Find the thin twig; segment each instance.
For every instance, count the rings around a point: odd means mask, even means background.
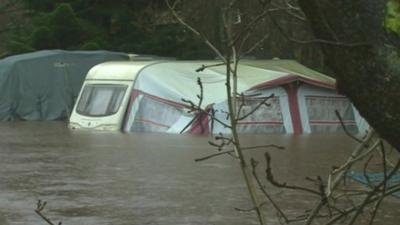
[[[251,31],[257,27],[257,23],[261,21],[268,13],[266,9],[265,11],[265,8],[263,8],[261,13],[254,17],[254,19],[248,23],[247,24],[245,28],[244,28],[236,35],[235,36],[231,42],[229,42],[229,46],[234,46],[241,37],[246,34],[251,32]]]
[[[391,150],[388,154],[386,154],[385,145],[383,141],[381,141],[380,143],[380,147],[384,152],[385,150],[385,154],[387,155],[392,153],[390,152],[393,150],[393,146],[390,150]],[[394,165],[386,156],[385,159],[386,157],[386,162],[384,163],[388,164],[386,165],[392,167],[393,169]],[[383,156],[382,151],[378,151],[381,156],[382,158]]]
[[[380,140],[377,140],[372,146],[367,149],[365,153],[361,154],[361,151],[351,155],[351,156],[346,163],[341,166],[333,171],[332,170],[332,174],[337,174],[346,170],[352,166],[355,162],[359,161],[370,154],[371,152],[375,151],[380,142]],[[360,145],[364,146],[364,142]],[[360,148],[360,150],[364,149],[365,148]]]
[[[386,183],[392,176],[396,174],[396,173],[400,167],[400,159],[392,170],[389,175],[376,186],[369,194],[360,205],[357,209],[355,213],[348,224],[349,225],[355,224],[354,223],[363,210],[366,205],[367,205],[369,201],[379,190],[383,185],[386,185]]]
[[[200,77],[197,78],[197,83],[200,89],[200,95],[197,95],[199,101],[196,106],[195,104],[194,106],[193,102],[183,99],[181,100],[184,102],[189,103],[191,107],[190,108],[191,111],[199,111],[199,110],[196,109],[201,109],[202,102],[204,97],[204,92],[202,83]],[[194,121],[199,120],[201,124],[201,116],[202,112],[200,111],[192,119],[181,131],[180,133],[182,134],[186,129],[194,123]],[[203,131],[203,128],[202,129]]]
[[[249,112],[244,115],[240,116],[240,114],[238,114],[238,118],[235,120],[238,121],[243,120],[247,118],[249,116],[253,114],[254,114],[254,112],[258,110],[262,105],[265,105],[268,100],[274,97],[274,94],[271,94],[271,95],[264,98],[263,99],[260,103]]]
[[[374,186],[371,182],[369,177],[367,173],[367,169],[371,160],[372,160],[374,155],[370,155],[369,157],[364,164],[363,169],[363,173],[364,177],[366,180],[367,181],[367,185],[371,187],[375,187]]]
[[[236,151],[232,150],[228,150],[226,151],[220,152],[203,157],[195,159],[196,162],[202,161],[218,156],[226,154],[233,153]],[[256,146],[248,147],[242,147],[242,150],[251,150],[265,148],[269,148],[284,149],[284,147],[271,144],[271,145]],[[220,147],[220,146],[212,144],[213,146]]]
[[[198,72],[201,72],[208,68],[220,66],[227,64],[224,62],[223,63],[219,63],[208,65],[203,65],[199,68],[194,71]]]
[[[235,207],[234,209],[237,211],[242,212],[251,212],[255,210],[255,209],[254,207],[249,209],[243,209]],[[260,203],[259,207],[262,207],[268,203],[267,201]]]
[[[376,216],[378,210],[380,205],[384,198],[384,193],[385,193],[387,189],[388,177],[386,163],[386,154],[384,148],[381,148],[382,158],[382,164],[384,176],[384,180],[381,197],[376,203],[373,210],[369,223],[369,225],[372,225]],[[382,144],[382,141],[381,142]]]
[[[332,225],[336,223],[336,222],[344,217],[345,217],[351,213],[352,213],[357,210],[359,206],[354,206],[350,208],[343,211],[343,213],[332,218],[326,223],[323,225]],[[393,194],[400,191],[400,186],[395,186],[397,187],[390,187],[384,195],[385,197]],[[378,200],[382,196],[374,196],[376,197],[372,197],[364,204],[370,204]]]
[[[307,20],[305,16],[301,13],[302,11],[298,8],[291,6],[293,5],[287,4],[287,7],[284,7],[280,6],[277,4],[272,3],[273,6],[276,7],[274,10],[269,10],[270,12],[277,11],[282,11],[295,18],[303,22],[306,22]],[[299,13],[299,14],[291,12],[294,11],[295,11]]]
[[[328,185],[326,189],[326,196],[329,198],[342,180],[344,180],[345,175],[348,169],[356,162],[354,159],[355,158],[361,154],[367,145],[367,143],[374,137],[375,131],[371,130],[366,137],[363,142],[356,147],[344,165],[335,170],[331,172],[330,177],[329,175]],[[323,201],[319,201],[310,214],[305,223],[305,225],[310,225],[317,216],[322,208],[327,202]],[[335,177],[333,176],[336,175]]]
[[[189,128],[196,120],[200,120],[200,123],[203,115],[204,116],[208,116],[210,117],[212,121],[216,121],[222,125],[223,126],[229,128],[231,128],[231,126],[222,121],[215,117],[215,115],[214,111],[208,111],[204,109],[201,107],[204,97],[204,90],[200,76],[196,79],[200,89],[200,94],[198,95],[197,96],[199,100],[200,101],[196,104],[190,100],[184,99],[180,99],[184,102],[188,104],[189,112],[190,113],[196,112],[195,116],[191,120],[180,132],[181,133],[185,132],[187,128]],[[203,126],[202,131],[204,129]],[[202,124],[201,122],[201,126],[202,126]]]
[[[335,113],[340,122],[341,125],[345,133],[351,138],[356,141],[360,143],[363,143],[363,141],[356,137],[348,131],[347,127],[346,127],[340,114],[338,110],[335,110]]]
[[[258,162],[252,158],[251,159],[252,172],[253,176],[254,177],[260,189],[264,195],[274,207],[277,210],[278,214],[279,215],[284,219],[286,223],[289,223],[289,219],[288,218],[278,205],[267,192],[260,180],[257,174],[256,169]]]
[[[201,33],[187,23],[179,16],[175,10],[175,8],[178,3],[178,1],[175,2],[173,6],[172,7],[169,0],[165,0],[167,6],[174,17],[178,22],[188,29],[194,34],[199,37],[205,42],[207,46],[211,48],[224,63],[226,63],[228,62],[221,52]]]
[[[350,47],[368,46],[370,44],[367,42],[359,42],[349,43],[320,39],[303,40],[299,40],[289,36],[284,30],[274,17],[273,15],[267,14],[269,18],[274,25],[283,36],[287,39],[295,43],[300,44],[323,44],[335,46]]]
[[[273,144],[269,144],[269,145],[252,146],[246,147],[242,147],[243,150],[260,149],[269,148],[284,149],[285,149],[285,147]]]
[[[37,204],[37,208],[34,210],[36,214],[37,214],[45,221],[50,225],[55,225],[49,218],[45,216],[42,212],[44,209],[47,203],[46,201],[42,202],[41,200],[38,200]],[[62,225],[62,224],[61,220],[58,224],[58,225]]]
[[[271,162],[271,158],[268,152],[266,152],[264,153],[266,164],[266,171],[265,169],[266,175],[266,179],[273,185],[280,188],[290,189],[295,190],[299,190],[303,191],[316,195],[321,196],[321,194],[319,191],[315,191],[315,190],[303,187],[296,186],[290,185],[285,184],[287,183],[280,183],[275,180],[273,174],[272,175]]]
[[[251,53],[262,44],[264,43],[264,41],[270,37],[270,33],[266,33],[263,37],[259,39],[256,43],[245,52],[241,54],[240,54],[239,58],[241,58]]]

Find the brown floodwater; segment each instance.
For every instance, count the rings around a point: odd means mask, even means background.
[[[18,122],[18,123],[0,123],[0,225],[9,225],[46,224],[33,212],[39,199],[49,202],[43,212],[56,222],[61,221],[67,225],[168,225],[201,224],[229,225],[258,224],[254,213],[240,212],[234,208],[248,209],[252,207],[236,160],[226,155],[199,162],[193,160],[216,152],[215,148],[207,144],[209,137],[159,134],[146,134],[96,133],[68,130],[63,122]],[[270,149],[271,156],[276,179],[290,183],[307,184],[305,177],[326,176],[333,165],[343,162],[356,143],[343,135],[249,135],[241,138],[245,146],[255,145],[276,144],[285,146],[285,150]],[[287,212],[295,214],[314,204],[316,200],[303,193],[269,189],[270,193]],[[397,225],[400,214],[399,200],[389,197],[384,202],[382,211],[378,213],[378,224]],[[267,205],[267,221],[271,224],[278,224],[274,211]],[[255,150],[248,154],[262,162],[262,150]]]

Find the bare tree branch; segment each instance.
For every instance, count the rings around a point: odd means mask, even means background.
[[[41,200],[38,200],[37,204],[37,208],[34,210],[36,214],[37,214],[45,221],[50,225],[55,225],[49,218],[45,216],[42,212],[44,209],[47,203],[46,201],[42,202]],[[62,224],[61,220],[58,224],[58,225],[62,225]]]
[[[178,22],[188,29],[194,34],[202,39],[206,45],[212,49],[224,63],[228,63],[226,59],[220,51],[209,41],[206,37],[191,26],[187,23],[179,16],[175,10],[176,5],[178,4],[179,0],[175,1],[173,5],[171,5],[169,0],[165,0],[167,6],[171,12],[172,14]]]
[[[251,150],[262,149],[273,148],[280,149],[284,149],[284,147],[271,144],[271,145],[254,146],[248,147],[242,147],[242,150]],[[214,154],[209,155],[204,157],[195,159],[196,162],[202,161],[218,156],[226,154],[234,153],[236,151],[232,150],[228,150],[228,151],[219,152]],[[221,147],[220,146],[212,144],[210,144],[217,147]]]
[[[255,107],[249,112],[244,115],[240,116],[240,111],[238,114],[238,118],[236,118],[236,121],[244,120],[245,119],[249,116],[253,114],[254,114],[254,112],[258,110],[261,106],[266,105],[266,102],[270,99],[274,97],[274,94],[269,95],[271,96],[264,97],[262,101]]]
[[[321,192],[320,191],[316,191],[308,188],[290,185],[288,185],[285,183],[280,183],[275,180],[272,172],[271,165],[271,157],[268,152],[265,152],[264,155],[266,163],[266,171],[265,169],[266,175],[266,179],[273,185],[280,188],[290,189],[295,190],[299,190],[303,191],[316,195],[321,196]]]
[[[266,40],[270,37],[270,33],[266,33],[263,37],[258,40],[260,41],[258,41],[250,48],[245,52],[241,54],[240,54],[239,58],[242,58],[247,55],[251,53],[252,52],[262,44],[263,44],[265,40]]]
[[[355,213],[348,224],[349,225],[350,225],[354,224],[359,215],[361,214],[364,208],[368,203],[369,205],[369,200],[375,195],[379,192],[380,188],[382,187],[386,190],[387,187],[386,184],[391,177],[395,175],[398,171],[400,167],[400,160],[399,160],[396,165],[389,174],[386,174],[386,172],[385,172],[385,176],[383,180],[377,185],[375,187],[368,195],[360,205],[357,209]],[[378,200],[382,198],[383,197],[379,197]]]
[[[336,46],[351,47],[367,46],[371,44],[367,42],[360,42],[348,43],[336,41],[325,40],[321,39],[301,40],[296,39],[287,34],[274,17],[268,13],[267,12],[268,17],[274,25],[274,26],[286,39],[298,44],[317,44],[315,43],[330,45]]]
[[[344,131],[349,137],[358,142],[360,143],[364,142],[362,140],[356,137],[348,131],[347,127],[346,127],[340,114],[338,110],[335,110],[335,113],[340,122],[341,125]]]
[[[370,218],[369,225],[373,225],[374,220],[376,216],[378,210],[385,196],[386,195],[384,195],[387,189],[388,176],[387,171],[386,160],[386,153],[384,148],[382,147],[381,146],[382,160],[382,164],[384,176],[384,180],[383,185],[381,196],[375,205],[372,213]]]
[[[252,158],[251,159],[252,173],[260,189],[263,193],[264,195],[274,207],[277,210],[278,214],[278,215],[282,217],[286,223],[289,223],[289,219],[288,218],[278,205],[267,192],[260,180],[257,174],[256,169],[258,162]]]

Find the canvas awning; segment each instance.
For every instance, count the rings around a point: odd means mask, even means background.
[[[158,96],[162,96],[168,100],[178,102],[182,102],[182,97],[193,102],[198,102],[197,96],[200,92],[200,88],[196,81],[199,76],[203,84],[204,94],[202,108],[210,104],[222,102],[226,99],[226,65],[208,67],[198,72],[195,72],[204,65],[209,65],[218,64],[218,61],[172,61],[170,62],[159,62],[146,67],[138,74],[135,85],[135,89],[139,90],[151,95]],[[335,80],[325,75],[312,70],[292,60],[252,60],[250,61],[241,61],[238,67],[238,78],[237,89],[239,93],[253,89],[277,86],[292,82],[297,80],[317,86],[332,89],[335,87]]]

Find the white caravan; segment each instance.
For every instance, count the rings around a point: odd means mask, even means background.
[[[226,80],[225,66],[216,61],[130,61],[126,62],[109,62],[100,64],[94,67],[89,71],[71,116],[69,126],[75,129],[89,129],[131,132],[157,132],[198,134],[203,133],[229,133],[225,126],[211,120],[208,114],[201,112],[194,114],[188,112],[190,106],[187,102],[197,103],[200,89],[196,79],[201,78],[203,90],[202,108],[213,112],[215,118],[229,124],[226,114],[227,109]],[[238,98],[241,113],[251,112],[264,97],[274,94],[273,98],[267,104],[262,106],[252,115],[238,122],[238,130],[242,133],[293,133],[338,132],[342,131],[341,122],[336,118],[335,109],[343,116],[343,122],[350,132],[356,133],[364,131],[368,126],[347,98],[336,93],[334,79],[310,69],[292,60],[242,60],[238,67],[238,92],[244,94],[245,98]],[[203,67],[203,65],[214,65],[218,66]]]
[[[123,121],[136,76],[141,69],[155,62],[151,61],[122,61],[120,62],[108,62],[97,65],[90,69],[86,77],[70,118],[69,127],[73,129],[89,129],[115,131],[121,130]]]

